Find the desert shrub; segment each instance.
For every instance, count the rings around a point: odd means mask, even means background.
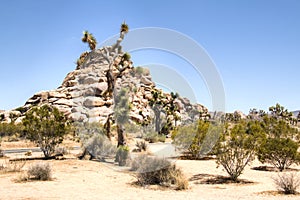
[[[149,70],[145,68],[138,66],[134,68],[133,67],[132,74],[138,77],[141,77],[143,75],[148,75],[149,74]]]
[[[5,161],[0,167],[0,169],[4,172],[20,172],[25,165],[26,164],[26,160],[24,159],[23,161],[22,159],[17,161],[11,160],[5,160]]]
[[[144,141],[137,141],[135,145],[137,147],[137,151],[140,152],[148,150],[147,149],[147,143]]]
[[[107,158],[111,157],[115,155],[117,150],[116,148],[107,137],[102,134],[96,133],[90,138],[84,141],[83,148],[92,156],[97,159],[103,160],[103,161]]]
[[[297,193],[297,189],[300,185],[300,180],[299,175],[298,177],[296,173],[285,173],[281,174],[278,174],[277,177],[274,177],[273,180],[279,191],[284,193],[285,194],[295,194]]]
[[[158,141],[161,142],[165,143],[166,137],[166,135],[163,135],[159,134],[158,137]]]
[[[136,171],[137,175],[136,176],[139,184],[142,185],[151,185],[155,184],[158,185],[167,186],[176,185],[176,189],[182,190],[183,189],[187,189],[188,187],[188,182],[181,170],[177,168],[175,164],[173,164],[169,161],[163,158],[148,157],[147,155],[140,155],[132,161],[131,166],[131,170]]]
[[[296,151],[299,147],[299,143],[295,139],[300,136],[298,130],[291,126],[288,122],[277,116],[276,112],[281,113],[282,106],[276,105],[276,106],[280,110],[276,111],[275,106],[274,108],[270,107],[275,111],[271,111],[274,116],[268,117],[270,116],[264,116],[261,125],[265,132],[265,139],[259,147],[257,152],[257,156],[259,160],[263,163],[270,163],[275,167],[282,171],[287,168],[293,163],[298,164],[300,160],[299,161],[300,154]]]
[[[246,133],[246,129],[245,124],[241,123],[236,124],[228,134],[224,134],[221,139],[217,146],[217,159],[216,161],[218,165],[222,165],[233,181],[237,181],[238,178],[242,173],[244,169],[255,157],[255,138],[253,135]]]
[[[23,136],[23,128],[22,124],[6,123],[0,123],[0,137],[6,136],[10,136],[17,135]]]
[[[25,127],[26,137],[37,144],[40,148],[44,154],[46,158],[50,157],[54,152],[55,148],[58,144],[62,143],[64,137],[68,132],[69,128],[67,119],[66,119],[65,115],[56,108],[48,105],[44,105],[40,107],[34,107],[27,111],[23,120],[23,123]]]
[[[299,146],[298,143],[289,138],[268,138],[266,142],[261,145],[258,151],[258,159],[263,163],[269,163],[273,165],[275,167],[282,171],[287,168],[294,163],[296,163],[296,164],[300,162],[300,155],[298,151],[297,150]]]
[[[128,146],[124,146],[122,145],[120,146],[119,146],[116,154],[116,158],[115,161],[119,163],[119,166],[125,166],[129,158],[129,156],[130,150]]]
[[[20,138],[18,134],[14,134],[10,136],[9,136],[7,140],[9,142],[15,142],[20,141]]]
[[[180,127],[176,130],[175,131],[172,136],[173,140],[173,143],[178,150],[182,151],[192,157],[198,159],[211,152],[212,151],[215,144],[217,142],[222,131],[222,126],[217,124],[213,124],[207,121],[200,120],[196,123]]]
[[[31,164],[33,165],[29,166],[27,173],[29,179],[37,180],[41,180],[43,181],[47,180],[51,180],[52,174],[52,169],[49,163],[38,163],[34,164]]]
[[[147,133],[142,137],[147,141],[149,141],[149,143],[155,143],[159,141],[158,133],[157,133],[153,131]]]

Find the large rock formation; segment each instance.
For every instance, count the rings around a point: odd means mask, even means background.
[[[130,60],[124,62],[122,59],[123,53],[120,47],[116,48],[110,46],[94,50],[87,54],[83,63],[73,71],[67,74],[61,85],[57,89],[49,91],[42,91],[35,94],[26,101],[25,105],[14,110],[0,113],[0,121],[7,122],[15,121],[16,123],[21,122],[25,112],[34,106],[39,106],[45,104],[49,104],[56,107],[68,117],[71,121],[88,122],[99,122],[104,124],[108,117],[113,111],[113,99],[104,94],[108,87],[107,72],[112,66],[114,76],[116,77],[115,88],[115,92],[123,88],[127,88],[129,99],[131,106],[130,117],[132,121],[141,123],[145,120],[153,119],[154,115],[152,109],[149,105],[149,101],[152,97],[152,92],[155,88],[155,84],[152,80],[149,70],[145,68],[135,68]],[[207,113],[207,109],[203,106],[199,104],[192,105],[187,98],[178,97],[175,102],[179,110],[178,113],[182,122],[192,121],[199,117],[199,113]],[[165,94],[165,101],[170,101],[170,94]],[[121,64],[124,70],[121,74],[118,69]]]

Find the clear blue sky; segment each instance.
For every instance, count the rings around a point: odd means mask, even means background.
[[[87,50],[87,46],[80,41],[82,31],[86,29],[93,33],[100,43],[109,37],[118,33],[120,23],[126,20],[131,29],[145,27],[160,27],[172,29],[184,33],[200,44],[210,55],[219,71],[223,81],[226,97],[226,111],[241,110],[246,113],[251,108],[266,109],[278,102],[290,110],[300,109],[299,75],[300,71],[300,1],[294,0],[252,0],[234,1],[228,0],[162,1],[158,0],[146,1],[136,1],[42,0],[11,0],[1,1],[0,24],[1,28],[0,47],[0,109],[10,109],[23,105],[27,99],[37,92],[43,90],[55,89],[60,85],[67,73],[75,69],[75,62],[81,52]],[[180,62],[168,61],[168,54],[163,59],[164,53],[146,51],[134,55],[133,60],[136,65],[147,63],[158,63],[171,65],[175,68],[183,67]],[[209,106],[209,96],[207,90],[198,96],[197,101]]]

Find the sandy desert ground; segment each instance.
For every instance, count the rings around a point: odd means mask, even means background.
[[[50,160],[42,162],[49,162],[53,169],[53,181],[32,181],[19,183],[15,181],[23,172],[13,173],[0,173],[0,200],[13,199],[21,200],[50,199],[114,199],[118,200],[129,199],[199,199],[207,200],[214,199],[222,199],[226,200],[239,199],[259,200],[266,199],[300,199],[300,195],[285,195],[276,193],[276,187],[273,182],[272,177],[276,176],[277,172],[258,171],[250,168],[262,165],[257,161],[253,162],[251,166],[248,167],[240,178],[245,180],[249,183],[240,183],[206,184],[202,181],[209,177],[214,179],[218,175],[226,175],[222,167],[216,168],[216,164],[214,160],[203,160],[199,161],[191,160],[176,160],[176,165],[180,167],[189,179],[189,189],[184,191],[178,191],[155,186],[141,187],[134,184],[136,180],[134,174],[123,168],[113,164],[95,161],[71,159],[65,160]],[[32,163],[42,161],[27,161],[23,171]],[[293,166],[294,169],[300,169],[299,167]],[[0,158],[0,162],[5,161]],[[295,172],[300,175],[300,171]]]

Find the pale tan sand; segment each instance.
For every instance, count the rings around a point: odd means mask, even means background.
[[[136,186],[132,184],[136,179],[133,174],[125,171],[115,170],[120,168],[116,166],[113,168],[111,164],[103,163],[94,161],[66,160],[60,161],[53,160],[48,161],[53,167],[53,181],[36,181],[21,183],[17,183],[12,180],[18,177],[19,173],[0,174],[0,199],[81,199],[148,199],[202,199],[206,200],[213,199],[222,199],[226,200],[239,199],[259,200],[264,199],[300,199],[300,196],[292,196],[261,194],[262,192],[275,190],[275,186],[271,177],[276,175],[276,172],[268,172],[252,170],[248,166],[245,172],[240,178],[255,182],[248,184],[218,184],[214,185],[202,184],[197,184],[196,181],[190,181],[190,189],[185,191],[152,189],[157,187],[151,187],[145,188]],[[182,169],[189,179],[197,174],[226,175],[222,168],[216,168],[215,160],[201,161],[180,160],[175,163]],[[39,161],[32,161],[26,163],[25,169],[33,162],[41,162]],[[258,166],[261,164],[255,161],[252,166]]]

